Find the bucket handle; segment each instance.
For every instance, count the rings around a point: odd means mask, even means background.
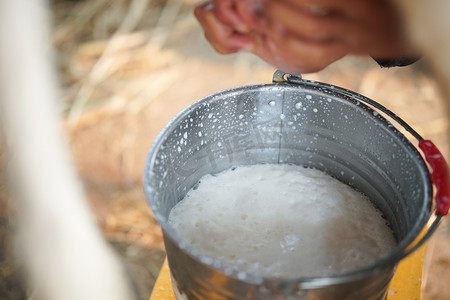
[[[382,105],[364,96],[344,88],[324,83],[307,80],[303,80],[300,74],[291,74],[276,70],[273,76],[273,83],[304,84],[314,86],[328,87],[332,90],[356,99],[377,109],[389,116],[410,133],[418,140],[420,148],[424,154],[426,160],[431,167],[432,171],[430,178],[436,188],[435,199],[436,207],[435,212],[436,218],[430,226],[425,234],[413,245],[402,254],[402,258],[407,256],[416,250],[434,233],[438,226],[442,217],[448,215],[450,207],[450,174],[448,165],[444,157],[435,145],[429,140],[425,140],[411,127],[404,121],[394,113]]]
[[[448,164],[443,156],[436,146],[429,140],[420,139],[419,142],[419,148],[423,151],[426,160],[432,168],[431,179],[436,188],[435,199],[436,206],[435,211],[436,218],[426,232],[417,243],[413,245],[403,253],[402,258],[407,256],[416,250],[426,242],[436,230],[443,216],[447,216],[450,208],[450,195],[449,182],[450,180]]]

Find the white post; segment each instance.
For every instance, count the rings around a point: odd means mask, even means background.
[[[49,32],[49,6],[45,0],[0,0],[0,116],[8,145],[7,150],[12,158],[11,164],[13,189],[13,196],[18,203],[19,249],[24,260],[31,284],[36,288],[38,298],[52,300],[69,299],[122,300],[135,298],[129,284],[123,267],[103,238],[91,215],[80,184],[70,160],[68,148],[63,136],[57,106],[57,86],[51,51]]]
[[[395,0],[406,17],[407,24],[411,32],[412,36],[424,52],[424,57],[432,68],[436,80],[444,101],[447,117],[450,117],[450,26],[449,22],[450,10],[450,1],[446,0]],[[450,131],[446,134],[450,139]],[[449,151],[446,155],[450,155]]]

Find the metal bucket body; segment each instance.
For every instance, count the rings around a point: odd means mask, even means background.
[[[296,84],[277,83],[245,86],[219,92],[198,101],[181,112],[162,130],[149,151],[144,174],[146,196],[158,221],[162,227],[168,259],[175,287],[190,299],[356,299],[366,300],[383,298],[388,284],[393,275],[395,267],[407,248],[420,233],[431,215],[432,188],[427,167],[415,147],[390,123],[377,112],[360,102],[358,94],[318,82],[302,81]],[[388,256],[363,269],[337,276],[321,278],[299,278],[295,280],[256,277],[221,265],[213,258],[205,256],[185,243],[167,223],[169,212],[199,180],[205,174],[216,173],[240,165],[251,165],[261,163],[294,164],[319,169],[366,194],[383,213],[390,224],[399,244]]]

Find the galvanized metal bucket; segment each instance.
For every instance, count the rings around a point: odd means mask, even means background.
[[[406,124],[392,113],[370,99],[342,88],[318,82],[303,80],[299,77],[276,72],[273,83],[244,86],[219,92],[197,101],[178,114],[161,132],[154,142],[148,154],[144,175],[144,186],[147,199],[162,229],[174,288],[181,299],[350,299],[357,300],[384,299],[387,288],[398,262],[426,240],[436,228],[443,213],[439,214],[429,231],[417,242],[419,236],[431,215],[433,189],[428,168],[415,146],[379,112],[387,113],[420,140],[419,136]],[[241,272],[224,266],[185,243],[169,225],[167,219],[170,211],[198,181],[205,174],[216,173],[235,166],[260,163],[296,164],[322,170],[366,194],[381,211],[389,222],[399,244],[389,255],[362,269],[336,276],[316,278],[302,278],[286,280],[282,278],[265,278]]]

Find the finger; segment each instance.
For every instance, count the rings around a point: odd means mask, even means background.
[[[386,0],[320,0],[281,0],[276,2],[291,6],[292,8],[301,9],[317,15],[325,15],[329,13],[339,13],[348,16],[358,16],[362,14],[367,14],[371,8],[377,5],[381,2],[385,2]]]
[[[239,14],[238,9],[237,11],[236,1],[232,0],[216,0],[215,4],[215,12],[219,20],[224,23],[230,26],[240,33],[246,33],[250,32],[250,28],[244,21]]]
[[[239,15],[242,20],[251,27],[252,30],[257,31],[263,31],[266,27],[267,23],[264,14],[264,3],[268,1],[264,0],[248,0],[244,1],[236,1],[236,8]]]
[[[207,2],[199,5],[195,8],[194,13],[199,22],[203,28],[205,36],[210,43],[215,49],[218,52],[222,54],[227,54],[236,52],[239,50],[248,48],[251,42],[251,38],[245,35],[236,33],[231,27],[219,21],[214,12],[214,6],[212,2]]]
[[[296,35],[300,38],[318,42],[321,42],[336,39],[349,31],[354,25],[352,20],[340,14],[335,13],[323,16],[320,16],[312,14],[308,11],[296,8],[286,4],[284,1],[271,1],[266,6],[265,11],[270,23],[274,25],[268,27],[269,35],[273,36],[278,35],[282,35],[288,31]]]
[[[288,39],[281,43],[270,38],[266,38],[265,42],[265,46],[274,57],[273,64],[285,71],[292,73],[310,73],[319,71],[347,54],[348,50],[345,45],[337,42],[328,42],[320,43],[307,41],[295,38]],[[258,53],[259,49],[255,49],[255,52]]]

